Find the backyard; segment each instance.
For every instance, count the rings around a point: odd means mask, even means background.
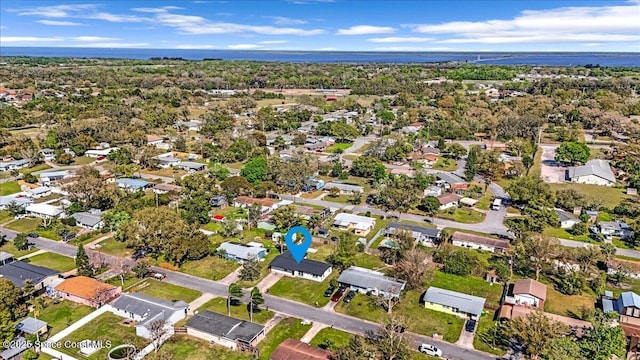
[[[209,310],[221,314],[227,315],[227,310],[226,306],[227,302],[226,298],[217,297],[208,301],[197,309],[199,311]],[[239,302],[232,302],[232,306],[230,308],[231,312],[231,316],[237,319],[249,320],[249,312],[247,306],[247,304]],[[275,314],[271,311],[261,308],[259,313],[254,311],[253,318],[253,322],[265,325]]]
[[[216,281],[222,279],[241,266],[239,263],[216,256],[208,256],[202,259],[193,261],[188,261],[181,265],[179,271],[192,275],[203,278],[214,280]]]
[[[480,277],[470,276],[465,277],[449,274],[436,270],[433,275],[426,288],[432,286],[476,296],[484,297],[486,300],[486,306],[492,308],[497,308],[502,294],[502,286],[498,284],[492,285]]]
[[[462,208],[452,208],[444,210],[440,210],[437,215],[437,217],[463,223],[479,223],[483,221],[485,217],[485,214],[467,207]]]
[[[21,190],[19,185],[17,181],[11,181],[0,184],[0,196],[4,196],[20,192]]]
[[[126,248],[125,242],[118,241],[113,238],[109,238],[104,240],[97,244],[96,249],[97,250],[104,253],[120,257],[128,257],[133,253],[133,249]]]
[[[34,265],[40,266],[48,268],[62,272],[66,272],[71,270],[76,267],[75,262],[73,258],[61,255],[54,253],[47,252],[35,255],[24,260]]]
[[[579,317],[583,313],[583,309],[587,309],[594,310],[596,300],[594,296],[587,295],[585,291],[584,293],[579,295],[565,295],[554,289],[553,285],[547,284],[547,297],[544,303],[544,311],[564,316],[573,317]]]
[[[311,341],[309,345],[315,346],[319,346],[323,344],[330,344],[329,348],[335,351],[335,349],[348,345],[350,338],[355,335],[346,332],[332,328],[324,328],[319,331]]]
[[[245,353],[228,349],[221,346],[212,346],[206,341],[183,335],[174,335],[165,342],[157,353],[153,352],[146,356],[145,359],[154,360],[163,360],[167,359],[178,360],[205,360],[209,359],[224,360],[249,360],[253,358],[249,353]]]
[[[91,307],[79,304],[69,301],[60,301],[56,303],[51,298],[46,298],[46,307],[39,311],[37,318],[48,323],[50,334],[51,335],[59,332],[78,320],[95,310]],[[28,315],[30,316],[34,316],[33,312]]]
[[[618,205],[619,205],[622,200],[627,197],[624,193],[624,189],[620,188],[602,186],[587,184],[565,183],[560,184],[550,184],[552,190],[572,189],[591,198],[596,198],[602,200],[603,206],[609,208],[613,208]]]
[[[543,231],[543,235],[558,238],[573,240],[577,241],[590,242],[594,242],[589,236],[588,234],[578,235],[572,235],[567,232],[566,229],[557,228],[553,227],[545,227]]]
[[[52,167],[48,165],[43,163],[30,168],[25,168],[20,170],[20,172],[26,175],[26,174],[30,174],[34,172],[50,169]]]
[[[260,350],[260,360],[268,360],[276,347],[287,339],[291,338],[298,340],[302,338],[307,331],[311,328],[311,324],[305,325],[302,324],[300,319],[294,318],[285,318],[272,328],[264,339],[257,345]]]
[[[323,282],[318,282],[310,280],[287,277],[283,277],[269,289],[269,294],[289,299],[295,301],[307,304],[311,306],[322,307],[330,301],[330,297],[324,297],[324,292],[328,287],[331,279],[336,278],[338,274],[335,272]]]
[[[135,292],[170,301],[174,301],[181,300],[187,303],[189,303],[203,294],[200,291],[194,290],[152,279],[147,279],[127,290],[130,292]]]
[[[34,252],[38,250],[37,248],[33,247],[30,248],[26,250],[19,250],[15,247],[13,242],[12,241],[8,241],[8,242],[1,246],[0,247],[0,251],[5,252],[12,254],[16,258],[22,257],[23,256]]]
[[[342,153],[352,145],[351,143],[336,143],[324,149],[324,152],[331,153],[336,153],[340,154]]]

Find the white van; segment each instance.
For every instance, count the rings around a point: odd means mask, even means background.
[[[502,200],[497,198],[495,198],[491,206],[491,210],[496,210],[496,211],[500,210],[500,206],[502,205]]]

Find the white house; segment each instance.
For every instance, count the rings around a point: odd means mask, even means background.
[[[460,232],[453,232],[451,239],[453,245],[463,247],[480,250],[502,253],[507,251],[510,243],[506,240],[496,239],[478,235]]]
[[[512,305],[519,305],[539,308],[543,308],[546,298],[547,286],[533,279],[522,279],[515,281],[511,294],[510,294],[505,298],[505,302]]]
[[[613,221],[606,222],[602,221],[598,225],[600,229],[600,233],[606,236],[614,236],[618,237],[623,238],[631,237],[633,233],[630,226],[622,221],[617,221],[619,222]]]
[[[47,196],[51,194],[51,190],[49,187],[43,186],[42,187],[38,187],[27,191],[27,196],[30,197],[34,199],[41,198]]]
[[[30,164],[30,160],[28,159],[23,159],[19,160],[15,160],[7,162],[0,162],[0,171],[4,172],[9,171],[15,170],[26,167]]]
[[[568,229],[581,222],[580,220],[571,214],[567,212],[560,209],[555,209],[556,214],[557,213],[560,223],[560,227],[563,229]]]
[[[461,197],[455,194],[444,194],[437,197],[437,198],[440,203],[440,205],[439,210],[443,210],[454,207],[458,207]]]
[[[85,151],[85,156],[93,158],[104,157],[108,155],[113,151],[119,150],[118,149],[117,147],[107,147],[109,148],[97,149],[93,149]]]
[[[347,195],[360,193],[360,194],[364,192],[364,188],[362,186],[346,184],[334,182],[330,182],[326,183],[323,189],[324,190],[328,191],[334,188],[338,189],[340,193],[340,194],[344,194]]]
[[[345,213],[340,213],[336,215],[333,224],[333,226],[341,230],[353,230],[356,235],[361,236],[366,236],[375,226],[375,219],[373,218],[358,215]]]
[[[76,225],[80,227],[95,230],[102,228],[104,225],[102,218],[102,212],[96,209],[92,209],[87,212],[81,212],[75,213],[71,215],[76,221]]]
[[[38,204],[31,204],[26,207],[25,210],[27,214],[44,219],[57,218],[64,215],[64,211],[63,207],[55,206],[43,203]]]
[[[275,257],[269,265],[272,272],[283,274],[287,276],[300,278],[320,282],[324,281],[332,272],[332,268],[329,264],[317,261],[306,259],[304,259],[298,264],[289,251],[286,252]]]
[[[39,174],[40,183],[43,184],[47,184],[53,181],[61,180],[64,179],[69,178],[74,176],[74,173],[69,170],[62,170],[60,171],[44,172]]]
[[[389,224],[385,230],[385,235],[388,237],[396,237],[398,231],[409,231],[416,242],[426,246],[432,246],[440,240],[440,230],[436,228],[430,228],[414,225],[394,222]]]
[[[399,297],[406,285],[405,281],[387,276],[380,272],[364,268],[352,266],[343,271],[340,275],[337,280],[341,284],[349,286],[353,290],[365,294],[370,293],[375,296],[394,297]]]
[[[160,136],[147,134],[146,137],[147,140],[146,145],[149,146],[155,146],[159,145],[163,143],[163,138],[161,137]]]
[[[181,159],[178,158],[172,155],[174,154],[170,152],[168,153],[162,154],[157,156],[156,158],[158,161],[158,166],[162,168],[168,168],[174,166],[176,166],[181,163]]]
[[[147,295],[136,293],[124,293],[111,304],[110,311],[116,315],[136,321],[136,334],[141,337],[149,339],[152,338],[151,334],[148,328],[154,321],[160,320],[166,322],[168,328],[187,316],[188,304],[183,301],[179,301],[171,302],[155,298]]]
[[[616,179],[611,169],[609,163],[605,160],[599,159],[595,159],[587,162],[585,165],[572,167],[568,168],[566,172],[566,179],[571,182],[585,184],[592,184],[604,186],[614,186]]]
[[[187,121],[178,121],[174,126],[178,129],[182,128],[186,128],[188,132],[189,131],[194,131],[198,132],[200,131],[202,126],[202,122],[199,120],[191,120]]]
[[[47,161],[51,161],[55,159],[55,155],[54,150],[49,148],[45,148],[40,150],[39,153],[42,154],[44,160]]]
[[[240,244],[228,242],[224,242],[217,248],[224,251],[224,257],[230,260],[237,261],[243,263],[254,259],[259,260],[265,257],[267,253],[267,249],[260,243],[253,242],[249,244]]]
[[[11,196],[0,196],[0,210],[5,210],[9,205],[14,204],[15,204],[24,208],[28,205],[33,203],[33,200],[29,198],[25,197],[17,197],[13,195],[9,195]]]

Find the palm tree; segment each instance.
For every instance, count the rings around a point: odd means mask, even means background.
[[[254,306],[258,307],[259,305],[264,303],[264,300],[262,295],[260,291],[257,287],[255,287],[251,290],[250,297],[250,304],[249,302],[250,310],[250,321],[253,322],[253,310]]]
[[[230,316],[230,312],[231,300],[232,297],[241,298],[243,295],[242,288],[235,283],[231,283],[228,288],[227,302],[227,306],[228,316]]]

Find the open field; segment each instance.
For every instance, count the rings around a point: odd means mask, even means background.
[[[128,290],[128,291],[140,293],[170,301],[175,301],[180,300],[189,303],[203,294],[199,291],[190,289],[164,282],[152,279],[146,279]]]
[[[20,192],[21,190],[19,185],[17,181],[11,181],[0,184],[0,196],[4,196]]]
[[[235,270],[241,265],[237,262],[228,260],[215,256],[208,256],[199,260],[185,262],[180,267],[179,271],[192,275],[203,278],[214,280],[216,281],[222,279]]]
[[[624,193],[624,189],[620,188],[602,186],[586,184],[564,183],[559,184],[550,184],[552,190],[571,189],[575,190],[580,193],[589,197],[600,199],[605,207],[612,208],[618,205],[623,199],[627,197]]]
[[[62,272],[66,272],[71,270],[76,267],[74,259],[70,257],[68,257],[54,253],[47,252],[35,255],[26,259],[30,264],[41,266],[52,269]]]
[[[328,287],[331,279],[336,278],[338,274],[335,272],[323,282],[318,282],[310,280],[287,277],[281,279],[269,289],[269,294],[276,296],[282,297],[307,304],[311,306],[321,307],[325,305],[330,301],[330,297],[324,297],[324,292]]]

